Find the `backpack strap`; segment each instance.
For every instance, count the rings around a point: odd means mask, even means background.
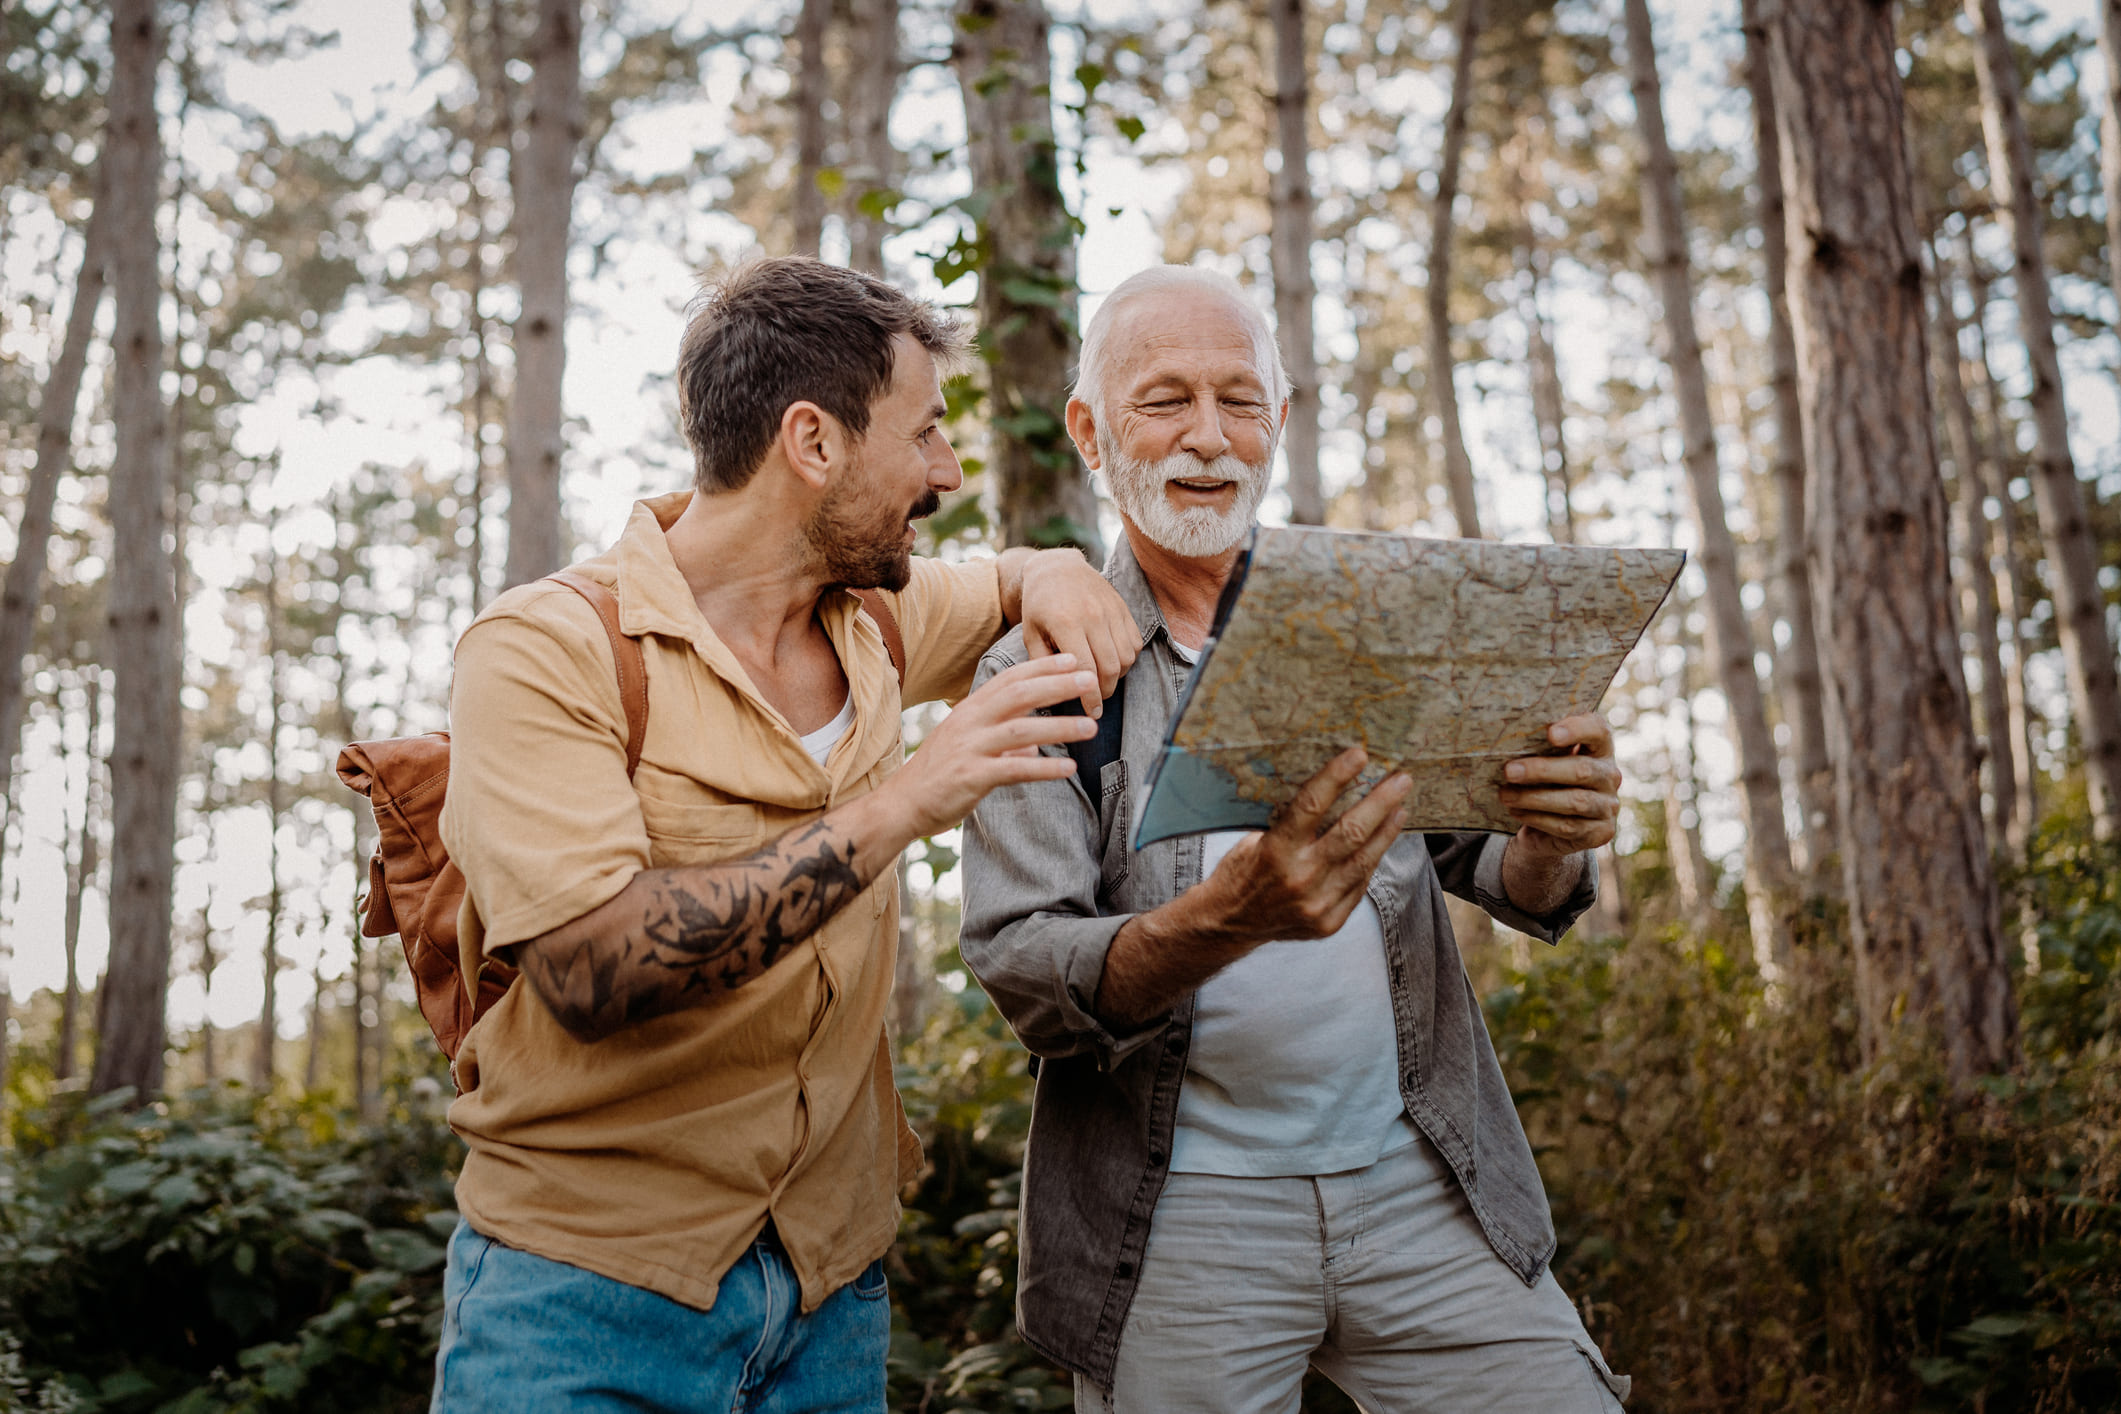
[[[1123,674],[1109,698],[1104,701],[1102,714],[1097,720],[1097,733],[1092,738],[1065,743],[1065,749],[1076,764],[1079,781],[1094,810],[1100,801],[1102,769],[1121,758],[1124,728],[1127,675]],[[1080,701],[1072,699],[1047,710],[1050,715],[1077,716],[1084,715]]]
[[[880,631],[897,675],[899,684],[903,689],[907,670],[905,647],[899,625],[883,593],[875,589],[857,589],[851,591],[870,615]]]
[[[604,585],[572,570],[561,570],[547,577],[573,590],[589,603],[597,613],[609,639],[628,732],[626,748],[626,769],[630,780],[635,774],[641,757],[648,714],[647,678],[644,656],[638,640],[622,632],[617,597]]]

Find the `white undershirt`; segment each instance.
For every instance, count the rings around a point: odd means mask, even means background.
[[[1172,1150],[1171,1170],[1249,1177],[1306,1176],[1358,1169],[1419,1136],[1405,1114],[1398,1086],[1398,1053],[1380,916],[1367,896],[1340,930],[1325,939],[1268,942],[1209,979],[1199,989]],[[1205,836],[1202,878],[1208,876],[1246,832],[1222,832]],[[1174,643],[1173,647],[1190,663],[1198,656]]]
[[[851,692],[842,707],[830,722],[815,731],[801,735],[800,742],[804,750],[820,767],[824,766],[831,752],[852,726],[854,718],[854,705]]]

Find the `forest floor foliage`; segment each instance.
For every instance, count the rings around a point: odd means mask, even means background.
[[[2121,1405],[2121,853],[2058,829],[2006,883],[2006,924],[2039,958],[2018,977],[2025,1060],[2017,1071],[1954,1095],[1933,1049],[1860,1055],[1851,970],[1835,918],[1819,915],[1798,973],[1771,995],[1737,949],[1742,919],[1684,929],[1642,908],[1632,938],[1565,939],[1487,997],[1491,1027],[1546,1176],[1562,1241],[1555,1268],[1618,1368],[1636,1377],[1634,1411],[2091,1411]],[[383,1120],[363,1125],[330,1100],[260,1099],[237,1087],[189,1093],[140,1110],[63,1095],[14,1116],[0,1182],[0,1411],[422,1410],[440,1318],[440,1270],[457,1152],[431,1077],[400,1085]],[[1016,1200],[1031,1088],[1023,1056],[976,988],[964,988],[905,1045],[899,1083],[931,1155],[889,1264],[896,1318],[890,1362],[893,1408],[926,1413],[1067,1408],[1070,1385],[1013,1337]],[[1349,1406],[1321,1388],[1305,1401],[1315,1412]]]

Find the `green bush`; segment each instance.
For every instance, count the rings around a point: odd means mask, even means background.
[[[1771,1000],[1731,952],[1671,930],[1649,939],[1566,942],[1489,1000],[1490,1025],[1542,1164],[1562,1241],[1556,1275],[1585,1308],[1616,1366],[1637,1376],[1637,1410],[2109,1410],[2121,1407],[2121,1031],[2121,872],[2114,851],[2049,837],[2034,868],[2009,881],[2011,936],[2033,924],[2041,967],[2019,986],[2027,1061],[1968,1097],[1950,1093],[1937,1056],[1916,1043],[1866,1064],[1856,1041],[1852,963],[1827,932],[1808,950],[1786,996]]]
[[[273,1109],[232,1091],[195,1093],[132,1111],[124,1094],[43,1113],[0,1177],[0,1326],[18,1336],[21,1379],[68,1388],[86,1408],[115,1411],[299,1408],[318,1412],[424,1409],[438,1324],[442,1243],[453,1224],[448,1171],[456,1147],[431,1104],[381,1126],[349,1128],[324,1108]]]

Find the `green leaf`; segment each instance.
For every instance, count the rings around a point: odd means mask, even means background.
[[[154,1181],[161,1170],[158,1163],[143,1160],[119,1166],[104,1172],[99,1181],[103,1189],[113,1196],[129,1196],[146,1190]]]
[[[204,1191],[191,1174],[179,1172],[169,1176],[153,1186],[151,1194],[164,1213],[171,1213],[196,1202],[203,1196]]]
[[[233,1264],[238,1272],[247,1277],[253,1274],[256,1266],[256,1252],[251,1243],[244,1242],[237,1245],[233,1253]]]
[[[1086,61],[1077,66],[1074,72],[1074,77],[1083,90],[1086,105],[1094,95],[1098,87],[1105,81],[1106,73],[1102,66],[1092,62]]]
[[[426,1215],[421,1221],[429,1232],[445,1242],[452,1236],[459,1221],[459,1213],[453,1209],[440,1209]]]
[[[370,1232],[367,1237],[368,1248],[379,1263],[396,1271],[414,1273],[428,1270],[443,1263],[446,1255],[443,1248],[419,1233],[404,1229],[384,1229]]]
[[[1118,131],[1130,144],[1138,142],[1145,134],[1145,124],[1143,120],[1133,115],[1121,115],[1115,119],[1115,126]]]
[[[815,177],[815,185],[819,192],[829,198],[837,198],[845,189],[847,183],[844,173],[837,168],[827,167],[819,169]]]
[[[129,1369],[118,1371],[102,1379],[97,1386],[97,1398],[104,1401],[122,1400],[153,1392],[158,1388],[155,1381],[138,1371]]]

